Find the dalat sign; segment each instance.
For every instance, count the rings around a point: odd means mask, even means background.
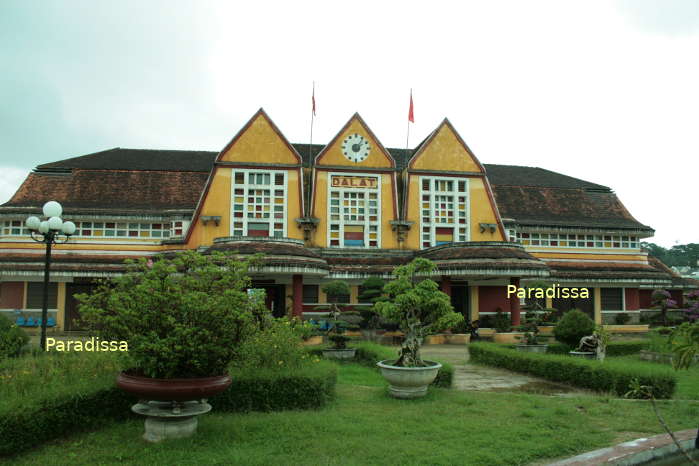
[[[378,184],[378,178],[376,177],[345,176],[332,176],[331,186],[334,187],[357,188],[376,188]]]

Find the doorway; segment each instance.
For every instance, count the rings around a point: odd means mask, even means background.
[[[466,285],[451,285],[451,303],[454,308],[454,311],[463,315],[465,320],[467,323],[471,321],[469,287]]]

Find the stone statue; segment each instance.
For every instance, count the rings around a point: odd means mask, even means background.
[[[591,335],[582,337],[580,341],[579,345],[576,351],[583,352],[590,352],[595,353],[596,359],[601,361],[605,359],[606,354],[606,344],[603,344],[603,341],[598,331],[596,331]]]

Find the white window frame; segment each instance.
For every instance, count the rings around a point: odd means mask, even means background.
[[[436,246],[436,228],[441,227],[452,227],[454,242],[460,242],[458,229],[462,227],[458,221],[460,217],[460,212],[458,208],[458,198],[462,193],[465,198],[465,215],[466,221],[464,225],[466,232],[466,241],[471,241],[470,232],[470,186],[469,179],[465,177],[423,176],[418,176],[419,189],[419,207],[420,229],[419,231],[420,249],[424,249],[423,241],[424,227],[429,226],[424,224],[423,217],[423,197],[426,193],[430,195],[430,218],[433,219],[433,215],[435,211],[435,199],[437,195],[449,195],[453,196],[454,210],[454,223],[438,223],[433,220],[429,222],[430,232],[430,247]],[[434,187],[434,181],[453,181],[453,189],[451,192],[443,191],[423,190],[423,184],[424,180],[430,180],[430,188]],[[461,181],[465,182],[465,188],[463,193],[458,192],[458,183]]]
[[[282,237],[287,237],[288,198],[289,198],[288,187],[288,173],[284,170],[253,169],[231,168],[231,175],[230,204],[230,215],[229,232],[232,237],[235,230],[234,225],[236,221],[242,221],[243,225],[243,236],[248,236],[248,224],[250,220],[253,223],[269,223],[269,236],[266,238],[274,238],[274,223],[283,223],[283,232]],[[283,215],[282,219],[274,218],[274,209],[275,203],[270,203],[270,218],[266,219],[262,218],[258,218],[248,219],[247,215],[248,197],[248,189],[270,189],[270,197],[272,201],[275,199],[274,190],[282,188],[284,192]],[[249,173],[260,174],[270,174],[271,185],[265,185],[249,184]],[[243,217],[236,218],[234,209],[236,196],[235,189],[242,187],[243,191]],[[235,177],[236,173],[243,173],[244,180],[244,184],[235,184]],[[275,179],[279,173],[285,178],[282,186],[274,184]]]
[[[381,240],[382,220],[382,197],[381,195],[383,179],[382,174],[373,173],[337,172],[328,172],[327,187],[327,230],[326,235],[327,247],[338,248],[367,249],[380,249],[382,246]],[[345,192],[352,192],[356,193],[361,192],[367,194],[366,202],[369,200],[368,193],[377,193],[377,221],[372,223],[369,219],[370,216],[368,202],[365,207],[365,221],[351,221],[345,222],[343,214],[343,207],[342,203]],[[347,187],[336,188],[332,187],[332,176],[353,177],[371,177],[377,179],[377,186],[375,190],[370,188],[345,188]],[[331,246],[331,224],[339,222],[331,220],[331,193],[335,191],[339,193],[340,204],[339,237],[340,246]],[[345,224],[352,225],[364,225],[364,232],[365,246],[344,246],[344,230]],[[369,236],[370,231],[369,227],[375,225],[377,228],[377,246],[369,246],[370,241]]]

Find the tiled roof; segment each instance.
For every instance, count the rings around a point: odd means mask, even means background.
[[[37,206],[48,198],[56,199],[67,207],[112,209],[194,209],[201,193],[217,153],[212,151],[150,150],[115,148],[104,151],[41,165],[27,179],[10,201],[2,206]],[[491,183],[500,213],[503,218],[514,219],[518,224],[601,228],[621,228],[650,231],[651,229],[634,219],[612,191],[607,187],[536,167],[484,164],[486,172]],[[293,144],[307,166],[325,145]],[[396,161],[398,169],[403,169],[415,149],[387,149]],[[399,188],[399,202],[402,202],[402,184]]]
[[[49,175],[38,172],[30,173],[15,195],[4,206],[26,206],[39,207],[48,199],[56,200],[66,208],[94,208],[148,210],[179,209],[193,209],[201,193],[209,174],[200,172],[172,171],[141,171],[76,169],[71,173],[59,175]]]

